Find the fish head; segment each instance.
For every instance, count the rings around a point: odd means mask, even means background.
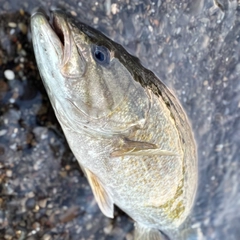
[[[31,16],[31,26],[34,50],[40,73],[52,104],[56,112],[59,120],[65,121],[68,126],[72,122],[85,123],[106,118],[112,114],[121,104],[129,102],[125,99],[131,95],[129,88],[135,84],[131,73],[126,67],[125,62],[120,59],[120,53],[117,48],[121,46],[113,42],[100,32],[82,23],[75,24],[73,21],[60,11],[53,11],[50,22],[43,12],[37,11]],[[68,122],[67,118],[71,118]],[[127,107],[124,109],[131,109]]]

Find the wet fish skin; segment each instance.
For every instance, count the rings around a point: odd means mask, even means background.
[[[52,26],[48,21],[44,13],[37,11],[31,16],[31,26],[34,51],[40,73],[56,115],[62,127],[70,147],[89,181],[96,200],[102,212],[108,217],[113,217],[114,203],[118,206],[136,221],[135,239],[164,239],[160,230],[173,239],[181,239],[183,229],[185,234],[187,230],[182,227],[190,212],[194,201],[197,185],[197,166],[196,147],[189,122],[181,106],[176,98],[166,86],[150,71],[143,67],[137,58],[132,56],[120,45],[114,42],[98,31],[82,23],[76,24],[62,13],[58,11],[53,12]]]

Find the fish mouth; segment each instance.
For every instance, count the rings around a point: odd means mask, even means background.
[[[49,40],[52,42],[53,47],[55,47],[56,41],[60,44],[62,49],[63,53],[61,61],[61,67],[65,65],[69,60],[70,56],[71,56],[72,42],[70,31],[66,18],[63,13],[59,10],[50,10],[49,14],[45,13],[47,12],[41,8],[36,8],[38,9],[34,9],[31,18],[38,17],[43,17],[41,18],[45,20],[45,23],[48,23],[48,29],[44,30],[49,30],[44,33],[45,34],[49,35]]]
[[[32,18],[37,15],[41,15],[46,19],[49,24],[49,25],[56,34],[62,44],[63,48],[64,47],[65,37],[66,37],[64,33],[63,25],[60,24],[63,22],[63,19],[59,18],[58,13],[57,15],[55,11],[60,12],[62,11],[58,10],[50,10],[50,11],[47,15],[47,12],[42,8],[35,8],[32,12],[31,18]]]
[[[43,9],[39,8],[34,11],[31,17],[34,26],[39,30],[36,31],[41,33],[45,38],[46,42],[49,42],[52,48],[55,48],[57,54],[59,59],[59,64],[58,66],[63,76],[70,79],[75,79],[79,77],[84,75],[86,70],[86,62],[84,57],[79,47],[75,42],[71,27],[71,19],[60,10],[58,9],[52,9],[48,15],[46,13]],[[38,39],[36,42],[40,44]]]
[[[53,30],[56,34],[61,42],[63,47],[65,46],[65,42],[66,34],[64,34],[64,30],[61,24],[60,23],[59,18],[55,15],[57,14],[52,13],[51,12],[50,17],[49,23]]]

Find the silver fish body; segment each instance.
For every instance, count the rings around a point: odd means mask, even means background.
[[[89,181],[96,200],[102,212],[108,217],[113,217],[114,203],[135,220],[136,224],[135,239],[163,239],[162,231],[172,239],[179,239],[183,236],[180,230],[190,213],[194,201],[197,185],[197,160],[195,143],[189,122],[181,106],[176,98],[170,91],[153,73],[142,66],[139,61],[120,46],[96,30],[82,23],[76,24],[62,13],[57,11],[53,12],[52,24],[49,23],[46,17],[41,11],[36,11],[31,18],[31,27],[34,51],[40,73],[56,115],[61,125],[70,147]]]

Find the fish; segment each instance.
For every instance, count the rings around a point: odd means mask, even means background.
[[[76,158],[90,185],[96,201],[102,213],[109,218],[114,218],[114,205],[116,205],[135,221],[134,240],[187,239],[185,232],[191,231],[191,226],[186,227],[195,199],[198,182],[198,166],[196,145],[190,122],[179,101],[169,88],[151,71],[144,67],[138,58],[132,55],[121,46],[97,30],[80,21],[76,22],[73,18],[58,10],[53,10],[49,18],[43,10],[39,9],[31,15],[31,30],[34,53],[40,74],[56,116],[61,126],[71,150]]]

